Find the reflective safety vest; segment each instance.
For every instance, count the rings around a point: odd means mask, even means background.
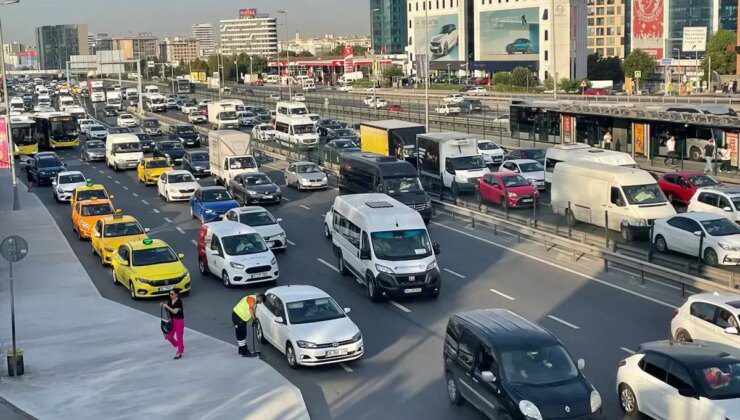
[[[235,313],[245,322],[249,321],[252,318],[250,308],[253,310],[256,304],[256,295],[248,295],[238,301],[238,303],[234,306],[233,311]]]

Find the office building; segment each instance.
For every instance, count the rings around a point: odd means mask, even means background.
[[[220,20],[220,42],[219,44],[221,53],[230,55],[243,53],[248,55],[265,56],[276,55],[278,52],[278,43],[277,18],[271,17],[267,15],[257,14],[255,9],[242,9],[240,12],[240,18],[236,19]]]
[[[95,35],[92,33],[88,33],[87,36],[88,50],[90,53],[94,53],[95,51]]]
[[[38,48],[40,65],[42,69],[65,69],[66,63],[72,55],[89,54],[87,38],[87,25],[72,24],[70,25],[60,25],[42,26],[36,28],[36,40]]]
[[[113,50],[113,41],[111,37],[106,33],[99,33],[95,35],[94,44],[94,51],[108,51]]]
[[[409,31],[407,25],[407,15],[406,0],[370,0],[371,19],[372,31],[372,47],[377,54],[404,54],[408,43],[408,37]],[[408,4],[414,3],[414,0],[409,0]],[[465,0],[453,0],[461,3]],[[439,4],[439,0],[435,1]]]
[[[329,34],[324,34],[323,37],[302,38],[297,32],[294,37],[286,41],[284,40],[279,42],[279,51],[283,52],[287,50],[296,53],[307,51],[316,56],[329,55],[341,45],[350,46],[358,46],[366,48],[370,48],[370,36],[348,36]],[[382,51],[376,51],[379,55]]]
[[[176,37],[174,38],[166,38],[160,45],[161,52],[160,57],[163,61],[179,64],[180,62],[189,63],[199,58],[199,41],[195,38],[184,38]]]
[[[587,39],[588,53],[598,53],[603,57],[612,57],[614,56],[624,58],[625,54],[625,38],[627,38],[625,30],[626,15],[628,7],[627,0],[587,0]]]
[[[192,26],[192,36],[199,42],[199,57],[207,57],[215,52],[215,45],[214,28],[211,23],[204,23],[200,24],[196,24]]]
[[[116,37],[112,39],[112,50],[120,50],[122,55],[122,60],[140,59],[154,57],[158,57],[158,47],[159,43],[157,38],[150,33],[141,33],[137,36]]]

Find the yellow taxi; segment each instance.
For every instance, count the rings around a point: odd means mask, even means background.
[[[162,173],[172,170],[173,168],[167,161],[167,159],[159,157],[154,158],[145,158],[137,165],[137,180],[144,183],[146,185],[156,184],[158,179]]]
[[[106,217],[97,221],[92,229],[91,242],[92,252],[100,256],[102,265],[111,264],[114,251],[118,249],[120,245],[133,241],[140,241],[148,237],[149,228],[142,228],[138,221],[134,217],[118,213],[110,217]]]
[[[130,242],[120,245],[114,254],[111,262],[113,280],[114,284],[122,284],[128,288],[132,299],[167,295],[171,289],[178,288],[182,292],[189,292],[191,285],[190,274],[181,261],[185,255],[176,253],[163,240],[146,238],[142,240]]]
[[[80,239],[90,238],[93,227],[100,219],[110,216],[117,213],[109,199],[94,199],[92,200],[77,201],[72,209],[71,217],[73,228],[77,233]]]
[[[76,202],[95,199],[100,199],[109,200],[114,198],[114,196],[108,194],[104,186],[100,184],[94,184],[88,181],[84,186],[75,187],[70,202],[72,208],[74,208]]]

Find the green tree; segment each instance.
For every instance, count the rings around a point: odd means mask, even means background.
[[[645,80],[654,71],[656,64],[652,56],[645,52],[639,49],[635,49],[627,55],[622,64],[622,67],[625,77],[633,77],[636,71],[641,71],[641,79]]]
[[[702,61],[701,65],[705,75],[709,75],[709,58],[711,58],[711,72],[716,72],[721,75],[734,74],[736,69],[736,54],[733,47],[736,45],[736,33],[728,30],[721,29],[716,32],[708,39],[705,57]]]
[[[590,80],[610,80],[614,82],[619,82],[624,80],[624,73],[622,69],[622,60],[618,57],[603,57],[598,53],[589,54],[587,61],[587,78]]]
[[[339,56],[343,55],[343,51],[345,47],[345,44],[339,44],[333,49],[328,52],[327,55],[332,56]],[[359,45],[352,45],[354,56],[363,56],[367,53],[367,48],[363,46]]]
[[[528,69],[524,67],[515,67],[511,73],[511,85],[521,87],[533,87],[537,85],[537,77]]]
[[[393,65],[389,67],[388,67],[383,70],[382,77],[385,79],[391,79],[394,77],[402,77],[404,76],[403,71],[398,65]]]
[[[512,80],[511,73],[507,72],[498,72],[493,75],[493,84],[497,86],[503,87],[504,86],[511,86],[512,82]]]

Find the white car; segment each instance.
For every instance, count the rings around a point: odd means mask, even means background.
[[[491,120],[491,125],[501,127],[509,127],[510,123],[509,115],[507,114],[502,114]]]
[[[465,94],[470,95],[476,96],[480,95],[484,95],[488,91],[486,89],[480,86],[474,86],[465,91]]]
[[[214,101],[211,99],[202,99],[198,104],[198,106],[207,105],[208,103],[212,103]]]
[[[52,186],[55,200],[59,202],[65,202],[70,201],[74,191],[77,187],[85,185],[87,181],[84,175],[78,171],[63,171],[58,173],[56,177],[52,181]]]
[[[232,209],[225,213],[223,219],[238,222],[247,225],[253,228],[260,234],[267,244],[273,250],[286,250],[288,245],[285,231],[279,223],[283,220],[280,218],[275,218],[271,213],[261,206],[246,206]]]
[[[269,100],[281,100],[281,95],[276,93],[271,93],[268,97]]]
[[[478,140],[478,152],[483,158],[486,164],[489,165],[499,164],[503,161],[504,153],[504,149],[498,145],[494,142],[489,140]]]
[[[617,372],[616,389],[621,407],[625,412],[625,418],[637,418],[641,413],[656,419],[685,420],[720,420],[740,418],[740,352],[737,348],[710,342],[681,343],[669,340],[641,344],[637,353],[621,361]]]
[[[717,186],[709,187],[699,188],[694,194],[690,200],[687,209],[688,212],[706,212],[718,214],[736,222],[740,222],[740,189],[736,187],[722,187]]]
[[[188,122],[192,124],[197,124],[204,123],[208,122],[206,116],[202,113],[198,111],[192,111],[187,114],[188,116]]]
[[[450,115],[454,115],[458,114],[462,111],[459,106],[453,103],[442,103],[434,109],[437,114]]]
[[[118,115],[116,122],[117,126],[122,127],[132,128],[138,126],[138,122],[132,114],[125,113]]]
[[[239,120],[239,125],[243,127],[251,127],[258,123],[258,117],[255,113],[247,111],[241,111],[236,113]]]
[[[712,213],[698,212],[676,214],[677,215],[655,220],[652,230],[653,234],[651,239],[659,252],[675,251],[695,258],[700,254],[707,265],[740,265],[740,226],[726,218]]]
[[[454,47],[458,45],[458,40],[459,36],[456,24],[445,24],[440,28],[440,32],[431,38],[429,47],[432,54],[436,56],[446,56]]]
[[[267,289],[265,302],[257,306],[255,311],[256,337],[262,343],[268,342],[285,354],[288,365],[292,368],[303,366],[314,366],[356,360],[364,354],[364,346],[361,332],[357,326],[347,315],[349,308],[342,308],[325,292],[313,286],[303,285],[291,285]]]
[[[190,115],[193,112],[197,112],[198,106],[197,104],[193,105],[184,105],[180,107],[180,111],[184,114],[186,115]]]
[[[529,159],[514,159],[512,160],[508,160],[502,163],[498,171],[505,172],[517,173],[519,174],[531,183],[536,186],[539,191],[545,189],[544,168],[540,163],[535,160]]]
[[[164,198],[168,202],[180,200],[189,200],[195,191],[200,186],[195,177],[188,170],[170,170],[160,175],[157,181],[157,191],[158,195]]]
[[[109,134],[108,129],[104,126],[100,124],[93,124],[86,126],[84,133],[87,139],[105,140]]]
[[[95,120],[91,119],[79,119],[77,122],[81,132],[86,132],[88,126],[96,124],[98,124]]]
[[[341,86],[337,87],[337,91],[342,92],[349,92],[354,90],[352,85],[339,85]]]
[[[291,97],[291,101],[296,102],[305,102],[306,98],[305,97],[302,93],[296,93]]]
[[[696,340],[709,341],[729,345],[740,349],[740,337],[738,330],[740,319],[740,297],[735,294],[720,294],[715,292],[698,294],[690,296],[684,304],[674,312],[670,330],[672,338],[682,342],[690,342]]]
[[[252,135],[253,139],[260,141],[271,141],[275,139],[276,133],[275,129],[271,125],[267,124],[260,124],[253,127],[252,131]]]
[[[372,99],[368,102],[368,106],[372,108],[379,109],[387,107],[389,105],[388,101],[383,98],[377,98],[373,100]]]
[[[457,104],[461,103],[464,99],[464,96],[460,94],[450,94],[452,95],[445,96],[442,101],[448,103],[453,103]]]

